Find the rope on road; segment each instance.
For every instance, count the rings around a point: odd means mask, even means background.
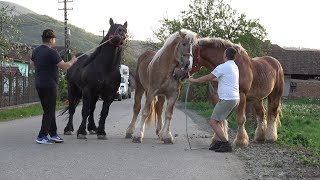
[[[185,97],[185,104],[184,102],[185,106],[185,110],[186,122],[186,135],[188,142],[190,151],[191,150],[192,150],[189,137],[188,132],[188,123],[186,111],[187,111],[187,99],[189,94],[190,82],[189,80],[188,83],[188,84]]]
[[[207,148],[192,148],[191,146],[188,130],[188,117],[186,111],[187,113],[187,97],[188,99],[190,85],[190,81],[188,81],[188,84],[185,97],[185,104],[184,102],[185,106],[185,110],[184,114],[185,112],[186,122],[186,135],[189,147],[189,150],[196,150],[205,149],[209,149]]]

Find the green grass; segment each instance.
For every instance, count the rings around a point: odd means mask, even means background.
[[[320,165],[320,108],[320,101],[313,99],[310,100],[306,99],[302,99],[300,100],[288,100],[284,101],[282,106],[283,116],[281,119],[282,126],[279,129],[279,140],[276,142],[281,146],[288,147],[298,154],[305,164],[316,165]],[[306,152],[308,153],[301,153]]]
[[[0,122],[3,121],[7,121],[17,119],[25,118],[34,116],[39,115],[41,115],[43,112],[40,102],[36,104],[28,105],[29,106],[18,107],[7,109],[0,110]],[[57,109],[61,109],[64,106],[62,102],[57,102]]]
[[[282,107],[281,127],[279,127],[278,132],[278,139],[277,144],[281,147],[289,148],[298,155],[303,162],[307,165],[320,165],[320,100],[312,99],[302,99],[298,100],[283,100]],[[188,108],[196,111],[197,113],[206,118],[209,118],[211,115],[213,107],[206,102],[188,102]],[[235,113],[233,113],[229,119],[229,127],[233,129],[237,129],[236,118]],[[249,121],[246,124],[246,128],[251,139],[254,137],[254,131],[255,129],[253,123],[248,123]]]

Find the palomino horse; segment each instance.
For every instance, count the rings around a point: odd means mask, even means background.
[[[249,138],[245,129],[245,124],[246,118],[245,114],[246,104],[247,101],[252,101],[257,114],[257,127],[255,133],[255,140],[259,142],[273,142],[277,140],[277,129],[280,123],[279,113],[281,113],[281,99],[284,87],[284,75],[282,67],[278,60],[269,56],[258,57],[251,59],[242,47],[234,44],[229,41],[218,38],[203,38],[199,40],[198,48],[197,46],[194,50],[194,54],[198,57],[195,61],[196,68],[192,70],[192,73],[198,70],[202,66],[206,67],[207,69],[212,70],[217,66],[223,62],[223,55],[226,48],[231,46],[236,47],[239,51],[236,56],[235,61],[239,69],[240,102],[236,110],[238,129],[234,144],[239,147],[246,147],[249,143]],[[268,101],[267,110],[267,119],[265,119],[265,113],[266,111],[263,105],[263,101],[266,97]]]
[[[181,81],[175,78],[174,73],[176,68],[181,68],[184,72],[191,70],[193,58],[192,53],[192,48],[197,42],[197,37],[196,33],[186,30],[181,30],[171,35],[166,41],[163,46],[158,52],[148,51],[142,54],[139,58],[135,77],[136,83],[135,101],[134,104],[132,120],[126,131],[126,138],[131,138],[133,134],[133,142],[141,143],[144,136],[145,121],[149,122],[154,117],[156,117],[157,123],[156,133],[165,144],[173,144],[173,139],[170,127],[175,103],[180,93]],[[141,99],[145,91],[146,98],[145,104],[139,125],[139,129],[134,132],[136,121],[141,108]],[[163,127],[162,114],[163,106],[166,99],[167,101],[167,105],[165,115],[165,122]]]
[[[97,133],[98,139],[106,139],[105,126],[105,121],[108,115],[110,106],[113,101],[119,86],[121,78],[119,68],[123,50],[122,45],[126,41],[127,33],[127,21],[123,24],[115,24],[110,17],[110,27],[108,32],[101,42],[99,47],[88,57],[81,57],[67,72],[69,106],[67,108],[62,114],[67,111],[69,112],[69,121],[64,131],[67,134],[71,134],[66,132],[73,131],[73,117],[76,107],[82,97],[83,101],[82,116],[82,121],[77,133],[77,138],[82,139],[86,139],[86,122],[89,114],[93,115],[95,105],[99,97],[103,100],[103,105],[100,116],[99,125],[97,129]],[[95,131],[96,127],[92,116],[88,126],[88,131]]]

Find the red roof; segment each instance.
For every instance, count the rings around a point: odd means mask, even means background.
[[[320,50],[290,50],[284,49],[277,45],[273,44],[270,51],[268,49],[267,54],[279,60],[284,70],[285,75],[286,74],[290,74],[309,75],[320,75]]]

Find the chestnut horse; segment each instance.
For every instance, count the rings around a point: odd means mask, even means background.
[[[258,142],[273,142],[277,140],[277,129],[280,124],[280,120],[279,113],[281,113],[281,99],[284,88],[284,73],[281,65],[277,59],[269,56],[258,57],[251,59],[246,52],[241,46],[234,44],[230,41],[218,38],[203,38],[198,41],[198,46],[194,50],[195,54],[198,58],[196,59],[195,66],[191,73],[193,73],[198,70],[203,66],[210,70],[212,70],[221,63],[224,63],[223,56],[225,49],[232,46],[238,49],[238,52],[235,58],[235,62],[239,69],[240,102],[236,110],[238,128],[236,137],[234,141],[234,144],[239,147],[246,147],[249,143],[249,139],[245,127],[246,115],[245,117],[246,102],[252,101],[257,114],[257,127],[255,133],[255,140]],[[263,100],[267,97],[267,117],[265,118],[266,111],[263,105]]]
[[[165,144],[173,144],[173,139],[170,127],[175,103],[180,93],[181,84],[181,80],[175,78],[175,69],[179,68],[186,72],[191,70],[193,58],[192,51],[192,47],[196,45],[197,41],[197,37],[196,33],[183,29],[183,30],[173,33],[166,41],[163,46],[158,52],[150,51],[145,52],[139,57],[136,72],[136,78],[135,76],[136,83],[135,100],[133,110],[133,115],[132,120],[126,131],[126,138],[131,138],[133,134],[133,142],[137,143],[141,143],[144,135],[145,122],[149,123],[153,118],[156,118],[157,123],[156,133]],[[141,108],[141,99],[145,91],[146,98],[140,122],[138,124],[138,130],[134,132],[136,121]],[[165,100],[167,100],[167,105],[165,115],[165,122],[163,126],[162,113]]]

